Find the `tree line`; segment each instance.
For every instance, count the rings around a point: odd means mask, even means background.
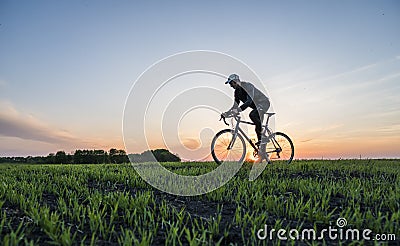
[[[140,154],[127,154],[125,150],[119,150],[112,147],[108,152],[104,150],[86,150],[88,149],[80,150],[76,150],[70,154],[63,151],[59,151],[55,153],[51,153],[46,156],[9,157],[0,157],[0,163],[19,163],[42,164],[102,164],[115,163],[113,164],[127,163],[131,160],[133,162],[141,162],[154,161],[154,157],[158,162],[180,162],[181,160],[178,155],[172,153],[165,149],[147,150]]]

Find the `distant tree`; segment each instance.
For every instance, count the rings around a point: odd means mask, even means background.
[[[143,152],[140,154],[130,154],[129,157],[130,161],[135,162],[150,162],[154,161],[165,162],[180,162],[181,160],[178,155],[173,154],[167,150],[165,149],[157,149],[155,150],[147,150]]]
[[[141,153],[141,162],[152,162],[156,161],[155,157],[152,150],[147,150]]]
[[[129,160],[132,162],[137,162],[135,163],[139,162],[143,162],[141,160],[141,155],[139,154],[128,154]]]
[[[74,155],[73,159],[75,164],[89,164],[94,163],[94,161],[95,159],[91,150],[76,150],[74,153]]]
[[[173,154],[169,151],[166,149],[155,149],[157,150],[153,150],[152,152],[157,161],[162,162],[180,162],[181,160],[178,156]]]
[[[43,163],[49,163],[47,164],[54,163],[55,163],[55,154],[53,153],[49,153],[47,157],[45,158],[45,162]]]
[[[59,164],[65,163],[64,164],[68,163],[68,159],[66,153],[63,151],[58,151],[55,155],[54,159],[54,163]]]
[[[0,160],[1,163],[25,163],[27,162],[27,158],[23,157],[1,157]]]
[[[112,156],[117,155],[118,151],[117,149],[113,148],[112,147],[109,151],[109,155]]]
[[[109,151],[109,159],[111,163],[118,163],[116,162],[117,160],[117,153],[118,153],[117,149],[113,148],[112,147]]]
[[[93,157],[93,161],[92,163],[98,164],[103,163],[107,163],[109,162],[107,152],[103,150],[93,150],[92,153]]]
[[[121,149],[111,148],[109,152],[102,150],[87,150],[76,149],[73,153],[69,154],[62,150],[55,153],[50,153],[46,156],[39,156],[17,157],[0,157],[0,163],[21,163],[50,164],[54,163],[59,164],[68,164],[72,163],[79,164],[88,164],[111,163],[125,163],[129,162],[129,157],[133,162],[139,162],[154,161],[154,154],[158,160],[163,161],[180,161],[179,157],[170,153],[166,150],[155,150],[155,152],[149,150],[144,152],[141,154],[130,154],[128,159],[126,151]]]
[[[76,164],[81,163],[82,159],[83,159],[82,156],[82,150],[75,150],[73,157],[73,162]]]
[[[127,155],[125,150],[118,150],[114,148],[113,148],[109,150],[109,158],[111,163],[125,163],[129,162],[129,160],[128,155]]]

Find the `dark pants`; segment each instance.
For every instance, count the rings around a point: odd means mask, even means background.
[[[250,113],[249,116],[252,121],[255,125],[255,131],[257,135],[258,141],[262,140],[261,139],[262,129],[262,125],[264,113],[266,113],[269,108],[270,104],[269,102],[265,102],[258,105],[257,104],[257,108],[253,109]],[[260,115],[261,113],[261,117]]]

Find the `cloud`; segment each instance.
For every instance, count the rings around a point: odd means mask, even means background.
[[[80,140],[68,132],[63,130],[55,129],[48,124],[45,123],[33,116],[28,114],[24,114],[15,109],[13,105],[9,103],[5,102],[0,102],[0,135],[7,137],[16,137],[21,139],[38,141],[47,143],[63,145],[70,145],[75,144],[81,142]]]
[[[184,147],[190,150],[195,150],[201,147],[201,144],[199,140],[191,138],[187,138],[183,140],[182,143]]]
[[[311,139],[300,140],[299,142],[306,143],[304,142],[309,142],[313,140],[315,140],[311,138]]]
[[[73,151],[77,149],[102,149],[106,150],[113,148],[124,149],[122,137],[116,134],[114,135],[89,136],[91,135],[78,136],[66,130],[62,130],[60,127],[52,125],[42,120],[35,116],[16,109],[11,103],[0,100],[0,156],[16,156],[43,155],[60,150],[68,151]]]
[[[394,125],[390,125],[383,127],[378,128],[376,131],[381,132],[381,133],[396,137],[400,140],[399,134],[400,132],[400,124],[392,124]]]
[[[62,150],[53,144],[38,141],[22,139],[21,138],[0,136],[0,156],[35,156],[39,155],[43,156],[48,154],[48,153],[57,151]],[[68,150],[62,149],[68,151]]]
[[[397,71],[398,69],[397,65],[400,56],[397,56],[394,60],[393,58],[368,64],[353,68],[349,70],[340,72],[335,74],[327,75],[320,77],[319,78],[316,74],[312,74],[312,71],[306,71],[306,70],[301,73],[297,74],[296,73],[292,74],[291,73],[284,75],[289,77],[284,80],[280,80],[279,83],[284,85],[279,88],[279,91],[296,90],[310,88],[314,88],[319,85],[322,89],[326,89],[327,81],[332,81],[336,83],[330,83],[338,87],[336,82],[344,81],[348,80],[349,82],[344,83],[342,87],[349,90],[349,86],[362,86],[364,87],[368,84],[379,82],[383,82],[392,79],[397,78],[399,75]],[[388,75],[384,77],[367,81],[364,79],[356,83],[359,79],[353,80],[356,78],[361,78],[365,77],[367,73],[380,71],[384,68]],[[392,66],[396,66],[393,71],[389,70]],[[285,87],[286,81],[290,81],[290,84]],[[310,73],[308,75],[303,73]],[[293,83],[294,80],[297,83]],[[278,79],[281,77],[277,77]]]
[[[344,126],[344,124],[340,124],[342,123],[338,124],[332,124],[324,127],[320,127],[312,129],[309,129],[308,132],[317,133],[329,131],[340,128]]]

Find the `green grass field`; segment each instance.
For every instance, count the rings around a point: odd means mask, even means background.
[[[327,160],[325,161],[295,161],[289,165],[275,163],[267,167],[256,181],[247,181],[251,165],[245,165],[235,177],[224,186],[208,194],[192,197],[184,197],[167,194],[154,189],[140,178],[130,164],[114,165],[0,165],[0,244],[5,245],[27,244],[38,245],[48,244],[65,245],[111,245],[115,244],[154,245],[227,245],[231,244],[244,245],[252,245],[277,243],[284,244],[311,244],[320,245],[324,243],[329,245],[346,244],[375,244],[379,243],[400,245],[400,160]],[[257,237],[257,232],[266,225],[271,229],[299,230],[312,228],[317,232],[329,227],[339,228],[336,224],[338,218],[345,218],[348,222],[345,228],[362,229],[371,229],[371,238],[377,234],[395,234],[395,241],[356,241],[325,238],[320,240],[280,240],[275,233],[274,237],[262,240]],[[216,163],[166,163],[167,167],[174,172],[187,175],[195,173],[208,172],[216,167]]]

